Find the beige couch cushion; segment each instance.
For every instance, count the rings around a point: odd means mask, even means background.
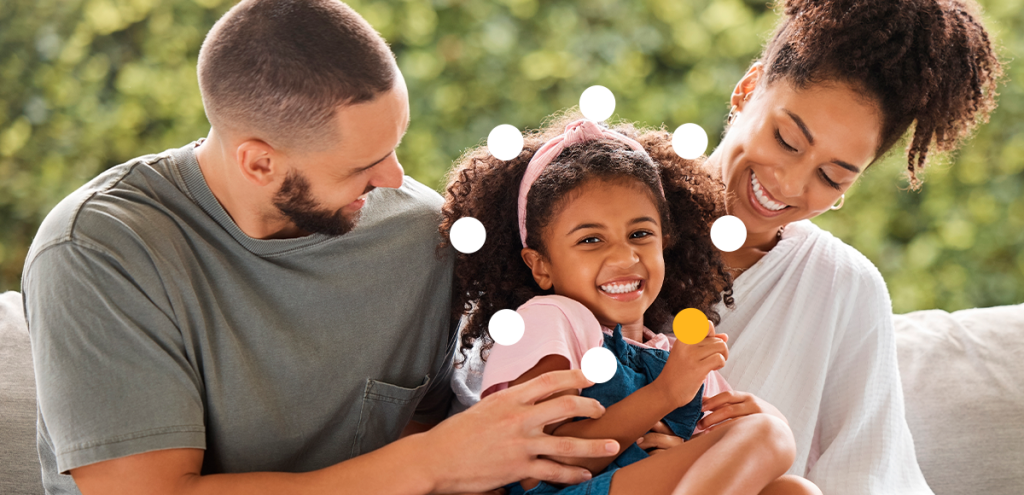
[[[0,494],[33,494],[42,493],[41,475],[35,441],[36,403],[34,380],[29,341],[20,294],[16,292],[0,293]]]
[[[898,357],[906,403],[906,416],[915,441],[917,455],[924,475],[937,495],[997,494],[1014,495],[1024,494],[1024,304],[1020,305],[964,310],[951,313],[939,310],[921,311],[895,316]]]

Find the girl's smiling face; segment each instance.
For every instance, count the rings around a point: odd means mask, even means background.
[[[534,278],[542,289],[554,288],[555,293],[574,299],[592,311],[602,325],[613,327],[622,323],[624,333],[642,334],[644,312],[655,300],[663,285],[665,272],[661,217],[645,186],[629,179],[614,181],[596,179],[587,182],[569,194],[567,202],[556,214],[542,234],[546,255],[527,247],[522,252],[523,259],[532,270]]]

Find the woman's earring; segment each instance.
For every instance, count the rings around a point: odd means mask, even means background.
[[[733,105],[727,118],[727,124],[731,124],[735,117],[737,110],[737,106]]]
[[[842,194],[838,204],[834,205],[829,209],[833,210],[837,210],[841,209],[845,201],[845,194]]]

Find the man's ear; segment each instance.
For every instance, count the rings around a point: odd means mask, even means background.
[[[282,167],[281,156],[276,150],[264,141],[257,139],[250,139],[240,143],[236,149],[235,154],[236,163],[242,176],[254,184],[262,187],[274,183],[284,171]]]
[[[735,106],[737,111],[742,111],[747,101],[751,99],[763,74],[764,67],[762,62],[758,61],[751,66],[735,87],[730,99],[730,105]]]
[[[547,259],[537,250],[530,248],[524,248],[521,252],[522,259],[530,269],[537,284],[544,290],[549,290],[553,285],[550,273],[550,267]]]

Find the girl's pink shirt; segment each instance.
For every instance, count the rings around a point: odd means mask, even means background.
[[[482,379],[481,398],[500,390],[508,388],[508,384],[518,378],[531,369],[543,358],[550,355],[559,355],[567,358],[571,369],[579,369],[583,354],[590,349],[602,346],[604,333],[611,334],[612,330],[601,325],[591,311],[577,301],[560,295],[546,295],[532,298],[516,310],[525,322],[524,334],[518,342],[510,346],[495,344],[487,357]],[[643,343],[626,338],[627,343],[644,348],[654,348],[669,351],[675,340],[674,336],[656,333],[645,327]],[[711,371],[704,380],[704,397],[711,397],[733,389],[717,371]]]

